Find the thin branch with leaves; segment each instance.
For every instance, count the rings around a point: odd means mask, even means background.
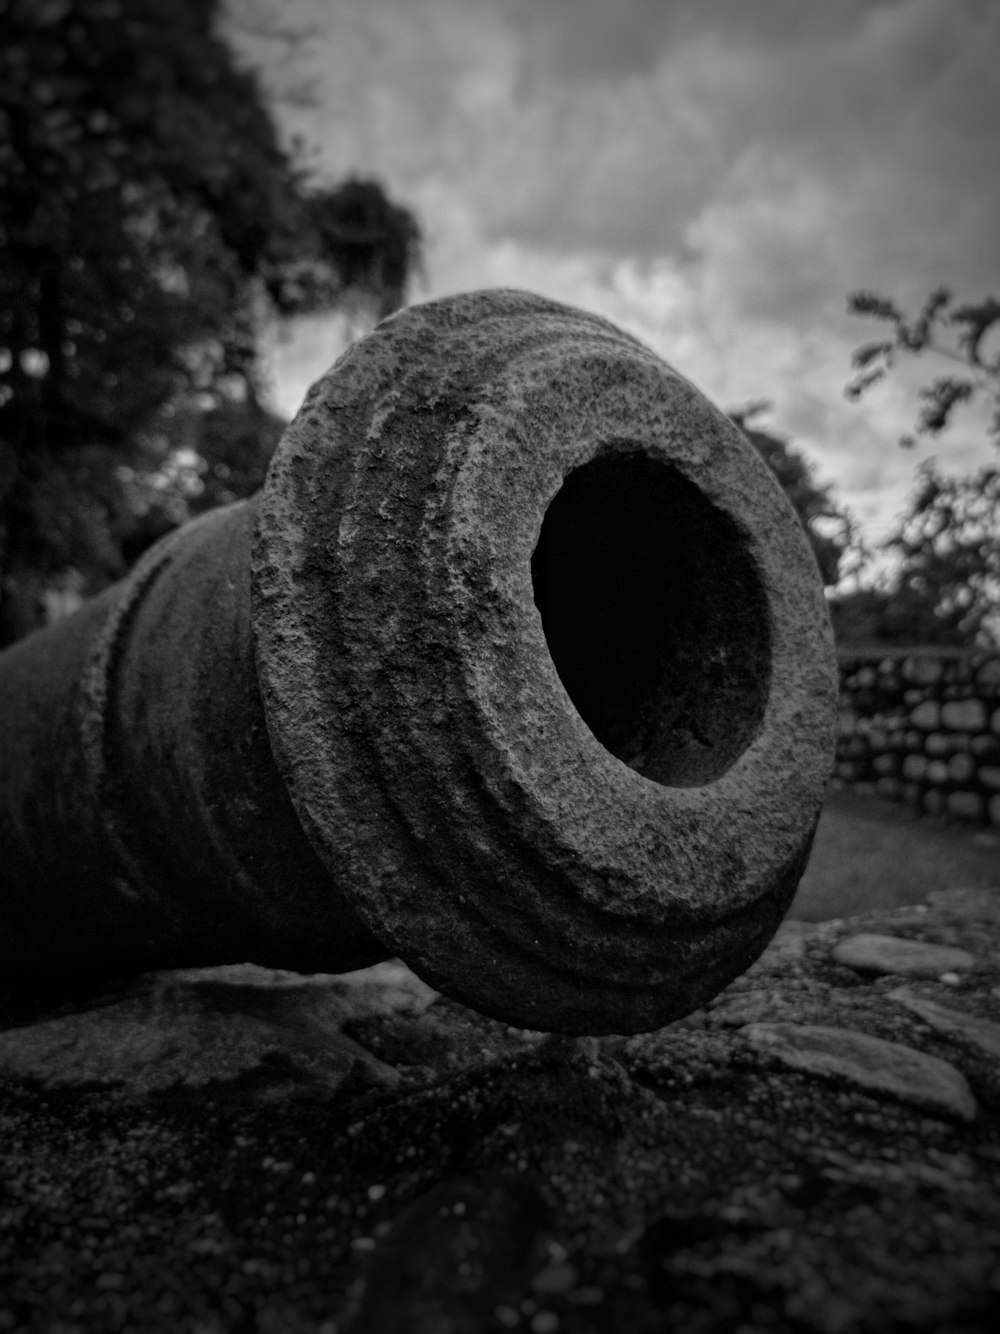
[[[1000,331],[1000,300],[993,296],[956,306],[949,288],[936,288],[928,297],[915,319],[908,319],[894,301],[872,292],[862,291],[851,294],[848,300],[848,312],[874,319],[891,326],[888,337],[863,344],[855,350],[850,361],[856,374],[844,391],[849,400],[856,401],[887,376],[902,357],[929,353],[960,366],[964,373],[938,376],[919,390],[920,403],[915,431],[902,436],[899,444],[912,449],[918,436],[937,437],[948,427],[957,408],[976,399],[992,399],[992,414],[987,433],[1000,445],[1000,350],[989,351],[991,330]]]

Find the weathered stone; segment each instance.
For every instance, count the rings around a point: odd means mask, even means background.
[[[448,995],[521,1026],[593,1033],[654,1028],[699,1006],[760,954],[789,904],[807,858],[830,766],[838,680],[825,601],[809,544],[773,475],[739,430],[662,360],[602,319],[523,293],[491,290],[403,310],[351,349],[315,387],[281,442],[259,498],[209,515],[149,551],[134,575],[70,619],[0,658],[0,787],[9,973],[239,960],[332,972],[396,954]]]
[[[1000,1063],[1000,1024],[944,1006],[918,995],[907,988],[900,987],[888,992],[888,997],[917,1015],[937,1031],[957,1038],[991,1060]]]
[[[875,770],[881,775],[894,775],[898,769],[898,762],[896,756],[891,754],[876,755],[873,762]]]
[[[838,713],[837,718],[837,732],[839,737],[847,737],[853,735],[857,719],[857,714],[852,710],[841,709]]]
[[[944,761],[938,760],[931,760],[927,765],[925,772],[925,776],[927,781],[934,784],[941,784],[946,782],[949,777],[949,767]]]
[[[983,814],[984,805],[982,796],[978,792],[970,791],[955,791],[949,793],[947,797],[947,808],[950,814],[962,819],[979,820]]]
[[[902,771],[905,778],[911,781],[921,781],[925,776],[928,762],[924,756],[919,754],[906,755],[903,762]]]
[[[399,1084],[398,1074],[343,1033],[345,1023],[393,1013],[420,1014],[437,995],[402,965],[387,962],[364,972],[338,976],[303,975],[243,965],[145,975],[99,1004],[0,1033],[0,1070],[6,1078],[35,1080],[48,1087],[107,1087],[133,1099],[170,1087],[203,1088],[253,1077],[267,1098],[290,1082],[337,1090],[348,1080],[388,1086]]]
[[[921,1107],[934,1114],[971,1121],[977,1113],[976,1100],[965,1078],[949,1063],[902,1045],[840,1028],[779,1022],[747,1025],[741,1032],[756,1049],[765,1051],[790,1069],[852,1084],[874,1094],[888,1096]]]
[[[964,783],[972,779],[976,772],[975,760],[966,752],[954,754],[948,762],[947,769],[948,778],[954,783]]]
[[[974,678],[977,686],[985,690],[1000,690],[1000,655],[988,659],[979,665],[975,671]]]
[[[864,1330],[993,1334],[997,1298],[996,1063],[958,1035],[938,1035],[875,987],[829,985],[823,941],[840,927],[814,923],[803,955],[780,956],[785,927],[755,967],[776,1019],[876,1034],[944,1055],[966,1074],[985,1112],[971,1121],[840,1076],[793,1074],[720,1018],[751,980],[744,975],[712,1005],[704,1025],[675,1024],[643,1037],[556,1045],[418,991],[407,1010],[405,974],[398,964],[376,967],[341,1031],[377,1062],[346,1077],[309,1075],[307,1033],[316,1006],[316,1043],[336,1041],[327,980],[298,989],[303,1002],[269,1009],[276,1049],[226,1080],[179,1084],[131,1104],[110,1084],[44,1087],[9,1074],[0,1079],[0,1119],[4,1133],[0,1247],[0,1328],[57,1331],[122,1329],[158,1334],[252,1326],[260,1334],[377,1330],[697,1331],[726,1334],[740,1328],[832,1334]],[[933,903],[886,916],[883,930],[902,921],[944,933],[992,958],[1000,940],[1000,897],[985,890],[932,894]],[[986,1018],[997,1013],[994,976],[967,976],[955,1005]],[[214,1006],[244,1032],[247,999],[232,985],[199,990],[201,1010]],[[174,988],[180,1032],[189,1033],[193,976]],[[395,1087],[378,1080],[387,1065],[399,1076]],[[110,1006],[108,1042],[121,1014]],[[97,1032],[103,1006],[87,1020]]]
[[[905,678],[914,682],[919,685],[933,685],[942,678],[943,666],[939,658],[928,656],[908,658],[903,665],[903,674]]]
[[[939,788],[932,788],[924,792],[920,804],[923,810],[928,814],[936,816],[941,814],[945,808],[945,795]]]
[[[910,721],[917,727],[929,731],[937,728],[941,720],[941,710],[937,702],[930,700],[925,700],[910,712]]]
[[[863,735],[859,734],[853,736],[842,738],[837,742],[837,750],[838,758],[849,760],[857,759],[869,753],[869,744]]]
[[[962,949],[888,935],[873,933],[858,933],[847,936],[837,943],[831,953],[835,961],[858,972],[876,974],[898,974],[903,976],[935,978],[945,971],[967,972],[976,965],[974,956]]]
[[[928,754],[938,756],[947,754],[954,748],[951,739],[946,733],[934,732],[928,735],[925,742],[925,749]]]
[[[972,732],[980,731],[986,724],[986,708],[980,699],[956,699],[947,701],[941,708],[941,721],[943,726],[957,731]]]

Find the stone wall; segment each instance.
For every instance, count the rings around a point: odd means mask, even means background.
[[[898,800],[926,813],[982,822],[1000,827],[1000,653],[971,653],[961,650],[916,648],[897,650],[842,650],[840,654],[841,696],[835,776],[838,783]]]

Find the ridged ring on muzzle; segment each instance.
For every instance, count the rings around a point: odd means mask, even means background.
[[[272,747],[308,839],[369,929],[430,982],[486,1013],[528,1028],[591,1033],[651,1030],[701,1005],[758,957],[785,912],[806,862],[831,761],[837,679],[826,607],[815,563],[796,517],[768,469],[738,429],[665,362],[604,320],[524,293],[486,291],[404,310],[347,353],[316,387],[282,441],[261,501],[254,557],[254,614],[258,667]]]

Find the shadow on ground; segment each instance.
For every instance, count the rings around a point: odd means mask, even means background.
[[[827,797],[809,864],[788,915],[795,920],[818,921],[924,902],[933,890],[1000,888],[1000,833],[973,824],[946,823],[917,815],[902,805],[845,791],[831,791]]]

